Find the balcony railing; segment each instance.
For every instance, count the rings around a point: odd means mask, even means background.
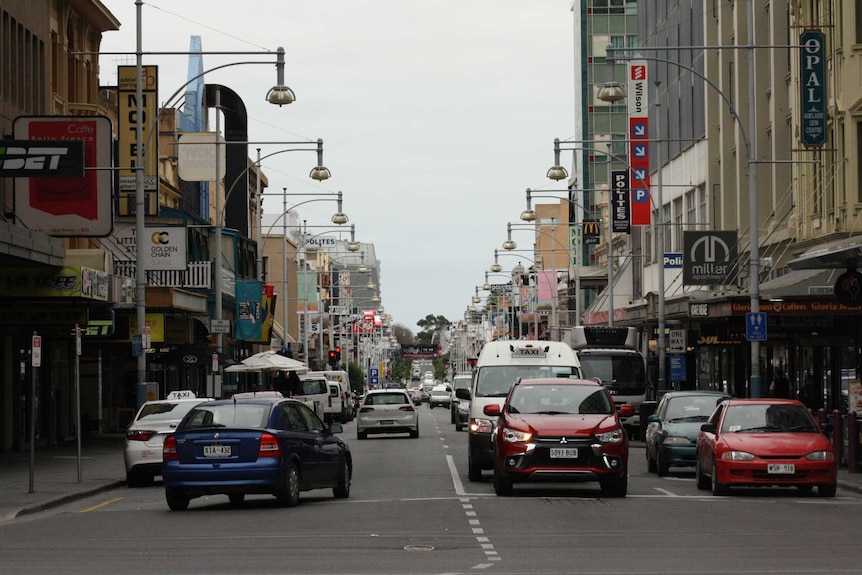
[[[212,263],[208,261],[188,262],[186,270],[159,270],[146,272],[147,285],[152,286],[204,289],[208,290],[213,288],[212,275]],[[131,278],[136,278],[136,261],[114,260],[114,274]]]

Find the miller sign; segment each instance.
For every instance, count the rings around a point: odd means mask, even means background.
[[[683,273],[683,285],[720,285],[731,283],[733,278],[731,272],[737,261],[737,247],[738,239],[736,231],[684,231]]]

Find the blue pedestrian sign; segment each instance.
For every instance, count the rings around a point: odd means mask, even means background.
[[[767,320],[765,312],[758,312],[756,313],[746,313],[746,337],[748,341],[767,341]]]

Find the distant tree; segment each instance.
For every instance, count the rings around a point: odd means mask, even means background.
[[[441,315],[428,314],[425,318],[418,321],[417,324],[422,330],[415,336],[418,343],[427,345],[433,343],[439,343],[439,339],[434,340],[434,334],[448,328],[452,323]]]
[[[411,345],[416,343],[416,337],[412,330],[402,324],[396,323],[392,325],[392,331],[400,345]]]

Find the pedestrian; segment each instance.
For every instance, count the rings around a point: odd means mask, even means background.
[[[813,374],[807,374],[803,386],[799,392],[799,399],[806,407],[815,412],[823,407],[822,394],[819,386]]]
[[[790,388],[789,381],[781,368],[775,368],[774,375],[772,381],[769,387],[769,397],[780,398],[790,398]]]

